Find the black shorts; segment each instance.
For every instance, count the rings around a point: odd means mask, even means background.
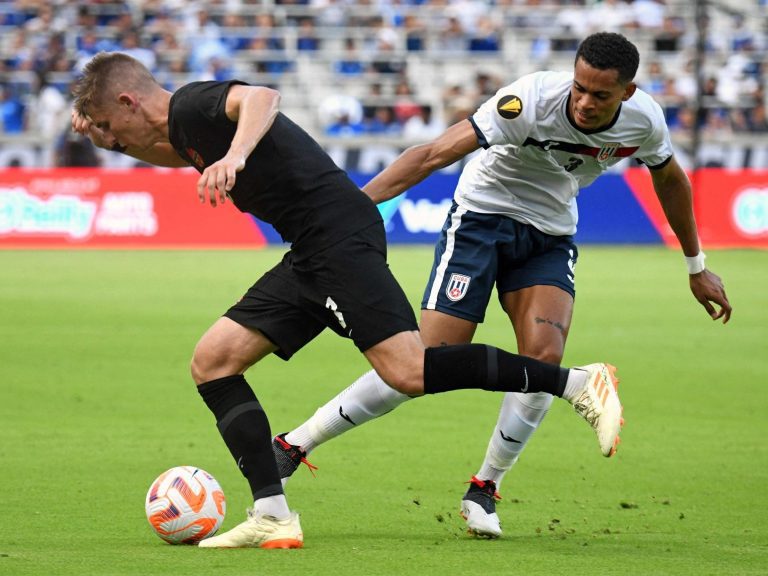
[[[283,260],[255,283],[240,301],[226,312],[225,316],[246,327],[257,329],[278,347],[276,355],[286,360],[317,336],[326,326],[345,338],[351,338],[361,352],[400,332],[417,330],[418,326],[414,311],[386,262],[386,239],[382,223],[377,223],[296,264],[290,251],[284,256]]]

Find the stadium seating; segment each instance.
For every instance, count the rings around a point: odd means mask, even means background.
[[[666,107],[672,130],[690,131],[689,113],[701,92],[707,112],[698,119],[705,133],[747,135],[767,131],[763,70],[766,60],[765,7],[732,0],[709,8],[703,41],[707,57],[701,75],[709,81],[701,91],[695,81],[696,16],[692,4],[684,0],[495,0],[426,0],[366,2],[343,0],[228,0],[209,2],[182,2],[178,0],[138,0],[131,2],[0,2],[0,79],[6,92],[33,109],[36,97],[35,71],[45,71],[48,82],[66,95],[78,67],[98,50],[123,50],[147,62],[159,80],[170,89],[195,79],[235,77],[281,90],[283,109],[320,139],[337,134],[362,141],[407,141],[420,138],[472,111],[480,101],[517,76],[539,69],[571,69],[578,40],[593,30],[608,28],[624,33],[640,47],[643,58],[637,81]],[[335,100],[341,94],[358,102],[360,127],[337,126],[347,121]],[[27,116],[27,138],[36,139],[33,113]],[[25,136],[1,135],[0,144]]]

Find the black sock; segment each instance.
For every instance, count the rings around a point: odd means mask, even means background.
[[[283,494],[283,489],[273,454],[270,427],[266,414],[243,375],[233,375],[204,383],[198,386],[198,390],[203,399],[216,418],[219,431],[242,473],[249,483],[254,500],[273,495]]]
[[[563,368],[482,344],[445,346],[426,349],[424,364],[424,394],[432,394],[461,389],[482,389],[491,391],[520,392],[530,393],[543,391],[558,396],[562,396],[568,376],[568,369]]]

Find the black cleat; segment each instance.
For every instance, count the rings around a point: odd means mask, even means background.
[[[306,452],[302,451],[299,446],[290,444],[284,439],[287,433],[283,433],[274,437],[272,445],[275,458],[280,476],[282,480],[289,479],[302,463],[306,464],[313,474],[317,467],[308,462],[306,458]]]

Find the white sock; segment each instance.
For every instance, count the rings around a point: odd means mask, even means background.
[[[562,397],[572,403],[580,395],[587,383],[587,371],[575,368],[570,368],[564,392]]]
[[[315,412],[313,416],[301,425],[286,435],[285,439],[288,443],[299,446],[308,453],[321,444],[341,434],[354,427],[374,419],[392,410],[410,398],[410,397],[395,390],[385,383],[373,369],[362,376],[347,388]]]
[[[493,435],[489,442],[483,464],[475,476],[482,480],[491,480],[495,482],[498,489],[504,476],[513,466],[532,435],[538,427],[549,409],[554,397],[548,393],[540,392],[532,394],[512,393],[505,394]]]
[[[276,495],[254,500],[254,509],[257,514],[271,516],[279,520],[283,520],[290,517],[290,512],[285,495],[283,494]]]

